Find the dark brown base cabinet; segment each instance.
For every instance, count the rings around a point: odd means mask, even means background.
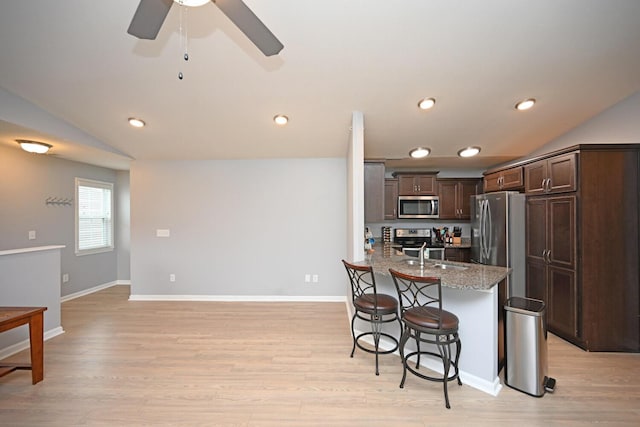
[[[600,144],[595,145],[581,145],[550,154],[548,159],[551,164],[555,158],[571,159],[570,152],[575,154],[576,187],[567,186],[567,192],[554,189],[550,195],[527,195],[526,275],[527,296],[544,300],[547,307],[547,323],[549,331],[589,351],[613,351],[640,352],[640,215],[640,144]]]
[[[472,261],[470,260],[471,256],[471,248],[461,248],[449,247],[445,249],[444,259],[448,261],[463,262],[468,263]]]

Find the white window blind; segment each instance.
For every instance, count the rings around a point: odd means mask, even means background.
[[[76,178],[76,254],[80,255],[105,251],[113,249],[113,184],[104,182]]]

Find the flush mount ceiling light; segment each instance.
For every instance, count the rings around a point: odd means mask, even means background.
[[[21,148],[26,151],[32,153],[43,154],[47,152],[52,146],[48,144],[40,142],[28,140],[16,140],[16,142],[20,144]]]
[[[533,107],[536,102],[537,101],[533,98],[529,98],[516,104],[515,107],[517,110],[522,111],[527,110]]]
[[[276,124],[282,126],[287,124],[289,119],[288,118],[287,116],[283,115],[275,115],[273,119]]]
[[[127,119],[130,125],[137,128],[141,128],[145,126],[147,124],[142,120],[137,118],[131,117]]]
[[[418,102],[418,107],[423,110],[427,110],[432,108],[435,104],[435,102],[436,102],[434,98],[424,98]]]
[[[458,151],[458,156],[463,157],[472,157],[478,154],[481,150],[481,148],[476,146],[472,146],[474,147],[467,147]]]
[[[413,149],[408,153],[411,157],[416,159],[423,158],[429,155],[431,150],[428,148],[423,147],[420,147]]]
[[[212,0],[174,0],[174,2],[180,4],[178,5],[182,5],[190,7],[198,7],[203,5],[211,1]]]

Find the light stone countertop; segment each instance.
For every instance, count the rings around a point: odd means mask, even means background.
[[[365,260],[355,264],[371,265],[376,274],[391,277],[389,270],[391,268],[402,273],[418,276],[424,276],[440,277],[443,286],[456,289],[489,290],[503,279],[511,272],[511,268],[449,261],[431,260],[425,260],[424,267],[417,265],[409,265],[406,260],[414,260],[418,262],[418,258],[407,256],[398,251],[390,244],[376,244],[372,254],[365,254]],[[464,270],[456,269],[443,269],[435,267],[436,264],[441,264],[464,267]]]

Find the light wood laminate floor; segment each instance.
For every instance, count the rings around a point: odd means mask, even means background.
[[[404,389],[398,388],[402,370],[396,354],[380,357],[380,376],[374,376],[374,356],[358,350],[350,359],[351,341],[345,304],[337,303],[128,302],[129,287],[116,286],[62,304],[62,322],[66,333],[45,342],[45,377],[43,382],[31,386],[30,371],[17,371],[0,379],[0,425],[22,426],[133,425],[272,426],[346,426],[521,425],[577,425],[601,423],[608,425],[640,425],[640,354],[587,353],[552,335],[549,340],[549,374],[557,379],[556,392],[536,399],[505,386],[496,398],[467,386],[450,385],[451,411],[444,407],[441,384],[424,381],[409,374]],[[8,359],[21,360],[28,356],[28,349]]]

